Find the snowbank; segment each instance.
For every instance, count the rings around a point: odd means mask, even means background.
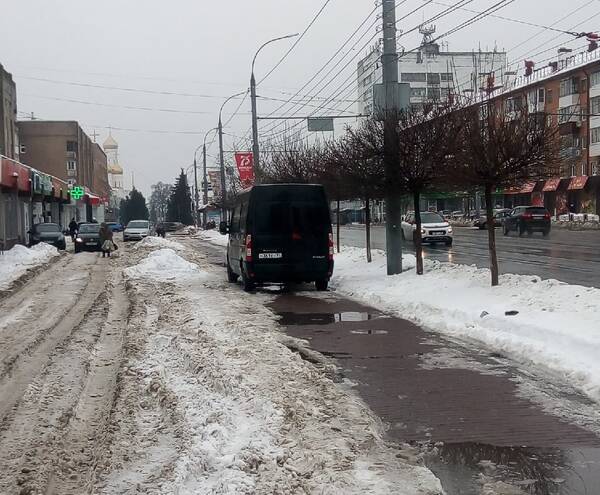
[[[224,235],[220,234],[217,230],[206,230],[198,232],[195,236],[197,238],[209,241],[211,243],[220,246],[227,246],[228,242],[228,235]]]
[[[138,264],[124,270],[125,275],[130,278],[145,278],[160,281],[176,281],[179,279],[185,279],[191,276],[203,274],[199,270],[198,265],[189,262],[181,257],[172,249],[160,249],[152,252]]]
[[[16,280],[22,276],[28,271],[49,262],[52,258],[59,255],[59,251],[54,247],[48,244],[41,243],[29,248],[21,245],[17,245],[0,255],[0,290],[6,290]]]
[[[186,248],[181,244],[177,242],[160,237],[153,236],[149,236],[140,241],[135,244],[134,249],[143,249],[141,248],[152,249],[162,248],[171,249],[177,251],[184,251]]]
[[[418,276],[414,273],[415,259],[411,254],[404,257],[405,269],[412,269],[398,276],[386,277],[385,253],[374,250],[372,264],[365,263],[364,249],[345,247],[337,257],[332,286],[341,292],[385,311],[390,311],[430,329],[460,337],[483,341],[492,348],[512,356],[521,361],[543,366],[559,373],[594,399],[600,402],[600,289],[571,285],[554,280],[543,280],[536,276],[502,275],[499,287],[490,287],[490,271],[470,266],[449,264],[426,260],[426,275]],[[510,311],[519,311],[514,317],[505,314]]]

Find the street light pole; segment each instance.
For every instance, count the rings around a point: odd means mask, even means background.
[[[255,170],[258,171],[260,166],[258,127],[256,85],[254,70],[256,59],[261,50],[268,45],[277,41],[294,37],[299,36],[299,33],[297,33],[275,38],[268,41],[261,45],[255,54],[252,61],[250,85],[252,116],[252,134],[253,140],[252,147]]]
[[[232,99],[241,95],[245,95],[248,91],[243,91],[235,94],[226,99],[221,106],[219,113],[218,128],[217,126],[219,137],[219,151],[220,169],[222,202],[221,215],[221,220],[226,222],[226,210],[225,205],[227,198],[226,183],[224,159],[223,140],[222,112],[225,105]]]
[[[197,151],[199,150],[199,146],[194,153],[194,159],[193,163],[194,171],[194,182],[195,192],[194,196],[195,200],[195,212],[194,216],[196,227],[200,227],[199,216],[199,193],[198,189],[197,170]]]
[[[208,203],[208,193],[207,170],[206,142],[209,133],[218,130],[218,127],[208,130],[204,137],[203,146],[203,202],[204,206],[203,215],[203,225],[206,229],[207,219],[207,212],[206,208]]]

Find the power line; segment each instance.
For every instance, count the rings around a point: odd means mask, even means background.
[[[316,22],[319,17],[331,1],[332,0],[326,0],[325,2],[299,37],[277,63],[268,72],[258,83],[259,85],[271,75],[281,64],[289,55],[301,41],[315,22]]]

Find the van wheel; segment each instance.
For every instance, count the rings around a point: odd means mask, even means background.
[[[326,279],[322,279],[315,281],[315,286],[317,291],[326,291],[328,287],[328,280]]]
[[[227,260],[227,276],[228,282],[233,283],[237,282],[239,276],[232,271],[230,265],[228,257]]]

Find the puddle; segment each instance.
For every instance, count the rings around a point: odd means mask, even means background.
[[[359,312],[322,313],[306,313],[280,312],[279,314],[281,318],[279,322],[282,326],[305,325],[326,325],[341,322],[354,322],[367,321],[373,319],[373,315],[369,313]]]
[[[351,330],[350,332],[351,334],[360,335],[384,335],[388,334],[388,331],[384,330],[374,330],[368,329],[370,330]]]

